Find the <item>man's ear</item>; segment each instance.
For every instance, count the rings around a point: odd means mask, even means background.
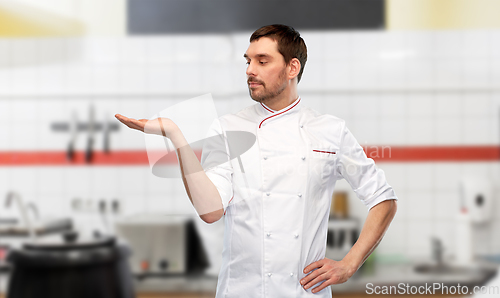
[[[300,71],[301,67],[300,61],[296,58],[292,58],[292,59],[289,64],[290,68],[289,77],[289,79],[294,79],[292,78],[297,77]]]

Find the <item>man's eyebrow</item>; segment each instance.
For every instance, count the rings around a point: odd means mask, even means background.
[[[271,56],[270,55],[265,53],[261,53],[261,54],[254,55],[258,58],[267,58],[271,59],[273,57]],[[243,58],[250,59],[248,55],[245,53],[243,56],[245,57]]]

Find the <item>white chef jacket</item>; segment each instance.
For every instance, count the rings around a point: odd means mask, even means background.
[[[224,211],[225,230],[223,242],[222,263],[218,278],[216,298],[250,298],[332,297],[330,286],[317,293],[310,292],[317,285],[306,290],[299,283],[304,276],[303,269],[308,265],[325,257],[328,222],[333,191],[337,180],[346,179],[360,200],[369,208],[385,200],[397,198],[392,188],[386,181],[384,173],[366,154],[345,125],[345,121],[332,115],[322,114],[303,105],[301,97],[280,111],[275,111],[259,102],[236,113],[223,116],[215,121],[210,129],[210,135],[227,135],[227,131],[244,131],[252,133],[257,137],[252,147],[237,158],[229,158],[222,164],[215,161],[221,153],[220,148],[212,148],[208,142],[203,147],[201,163],[207,175],[215,185],[221,197]],[[226,138],[226,147],[232,145]]]

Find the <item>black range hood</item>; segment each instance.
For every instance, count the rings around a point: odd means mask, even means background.
[[[193,33],[223,33],[245,31],[253,31],[262,26],[277,23],[289,25],[298,30],[323,30],[376,29],[381,30],[385,29],[384,14],[384,0],[264,0],[127,0],[127,30],[130,35]]]

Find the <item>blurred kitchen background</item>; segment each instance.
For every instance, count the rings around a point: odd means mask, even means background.
[[[365,283],[384,284],[436,282],[444,280],[482,286],[492,278],[500,261],[500,164],[500,35],[499,2],[494,0],[320,1],[265,1],[51,0],[0,1],[0,258],[4,268],[0,281],[4,293],[10,276],[6,254],[30,239],[26,219],[38,230],[38,239],[57,237],[71,230],[83,235],[116,235],[133,250],[130,259],[135,291],[142,297],[182,297],[214,297],[222,246],[223,220],[208,226],[197,217],[180,179],[162,179],[150,173],[143,134],[120,125],[113,115],[117,113],[136,118],[148,118],[173,104],[211,92],[219,115],[235,112],[254,103],[248,95],[243,54],[249,44],[249,36],[259,26],[283,22],[299,30],[308,47],[308,59],[298,91],[304,103],[316,109],[345,119],[354,136],[383,170],[399,198],[397,215],[380,245],[352,281],[332,288],[339,293],[365,293]],[[359,232],[368,212],[345,181],[339,181],[334,195],[327,256],[342,259]],[[184,261],[194,252],[197,265]],[[4,204],[8,197],[23,204]]]

